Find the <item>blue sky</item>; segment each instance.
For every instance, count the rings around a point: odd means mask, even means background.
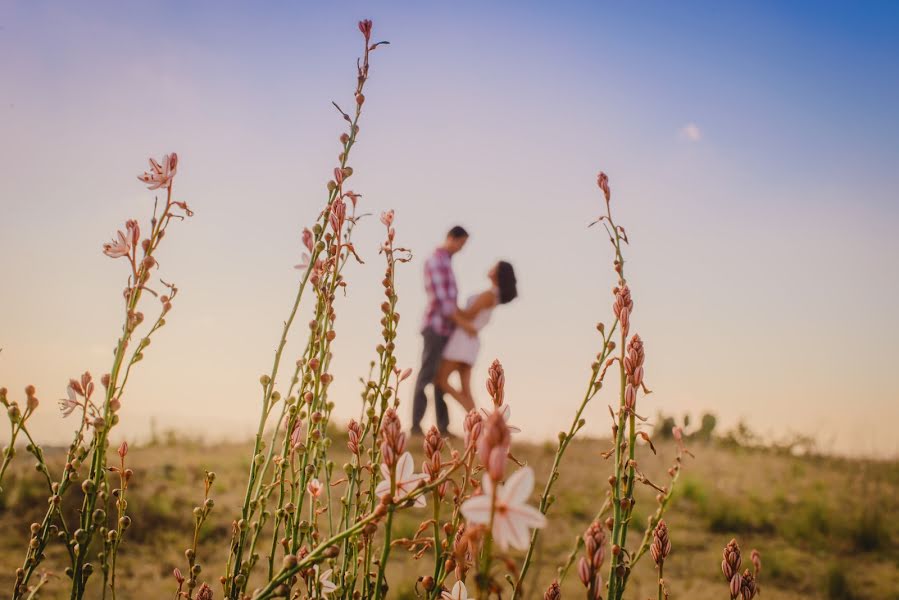
[[[844,452],[897,452],[891,424],[899,417],[897,384],[889,377],[899,356],[899,235],[899,118],[899,6],[893,3],[327,3],[182,3],[82,5],[14,2],[0,7],[0,182],[0,279],[13,289],[0,313],[0,383],[15,390],[34,382],[47,400],[62,396],[67,378],[86,369],[102,373],[118,326],[114,316],[124,273],[98,250],[125,218],[146,216],[152,197],[134,182],[147,157],[177,149],[183,159],[178,191],[198,210],[195,220],[172,233],[162,270],[183,288],[168,331],[156,342],[124,409],[122,433],[141,436],[150,417],[167,426],[190,427],[215,410],[213,434],[243,435],[258,409],[254,382],[267,364],[295,281],[299,230],[317,214],[342,124],[329,101],[350,104],[359,17],[375,19],[375,37],[392,43],[375,54],[354,178],[368,211],[396,208],[400,240],[416,250],[417,261],[401,273],[401,363],[417,367],[421,261],[452,223],[471,229],[472,241],[455,262],[463,295],[479,290],[490,262],[503,257],[517,265],[522,297],[497,315],[484,337],[483,371],[495,355],[505,360],[522,427],[535,437],[551,437],[568,419],[565,409],[546,417],[547,406],[575,407],[595,345],[592,324],[608,317],[609,251],[598,232],[584,228],[600,208],[594,177],[600,168],[610,174],[618,218],[634,241],[629,256],[640,333],[647,342],[648,377],[656,393],[647,400],[646,413],[714,410],[726,425],[742,418],[765,433],[810,432]],[[359,230],[359,246],[370,265],[351,270],[351,293],[342,308],[336,374],[341,418],[355,412],[355,384],[377,340],[378,229],[373,222]],[[48,401],[40,425],[50,438],[64,438],[68,428]],[[606,432],[600,410],[591,418],[591,433]]]

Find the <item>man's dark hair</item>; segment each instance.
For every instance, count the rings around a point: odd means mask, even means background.
[[[470,237],[468,233],[463,227],[456,225],[449,230],[447,236],[456,239],[465,238]]]

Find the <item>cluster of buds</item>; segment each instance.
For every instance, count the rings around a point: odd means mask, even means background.
[[[352,418],[348,425],[348,436],[347,447],[352,454],[358,456],[360,455],[360,450],[363,434],[363,428],[358,422],[353,419]]]
[[[578,563],[578,574],[581,581],[588,591],[588,600],[599,600],[602,596],[603,585],[602,568],[605,556],[606,535],[602,524],[598,522],[593,522],[584,533],[583,538],[585,546],[585,556],[581,557]]]
[[[399,418],[396,412],[393,408],[388,408],[385,412],[382,420],[380,433],[381,437],[381,453],[383,463],[389,467],[395,467],[400,456],[405,452],[406,444],[406,437]]]
[[[8,392],[6,388],[0,388],[0,404],[6,407],[8,416],[13,424],[23,423],[35,411],[39,404],[39,400],[36,395],[36,389],[33,385],[29,385],[25,388],[26,400],[26,406],[24,414],[17,402],[8,400]]]
[[[476,445],[480,437],[483,426],[483,417],[477,409],[473,409],[467,413],[463,423],[463,427],[465,438],[465,447],[470,448]]]
[[[629,333],[630,315],[633,309],[633,301],[631,297],[631,293],[626,283],[619,286],[615,287],[613,291],[615,298],[613,306],[613,312],[615,316],[621,324],[623,336],[627,337]]]
[[[453,542],[453,551],[452,558],[448,559],[446,567],[447,571],[454,570],[457,580],[462,581],[464,580],[469,569],[472,565],[472,557],[477,553],[477,537],[479,533],[476,529],[466,530],[465,524],[461,523],[456,531]]]
[[[494,360],[488,371],[488,378],[486,384],[487,390],[493,401],[495,407],[498,408],[503,405],[504,397],[504,389],[505,381],[504,370],[499,360]]]
[[[643,347],[643,343],[639,335],[635,334],[628,344],[628,353],[624,360],[624,364],[627,380],[625,391],[625,408],[632,413],[635,411],[637,392],[643,381],[645,354]]]
[[[503,481],[505,466],[511,444],[511,433],[500,410],[494,410],[487,418],[477,443],[477,450],[481,462],[494,482]]]
[[[561,589],[558,581],[553,581],[544,593],[543,598],[545,600],[561,600]]]
[[[668,533],[668,529],[664,520],[660,520],[654,529],[652,542],[650,546],[650,552],[657,566],[662,567],[665,560],[671,551],[671,545]]]
[[[434,482],[439,478],[443,463],[441,453],[445,445],[445,441],[436,426],[432,426],[425,435],[423,443],[426,459],[423,464],[423,472],[428,478],[428,482]],[[437,486],[437,494],[441,500],[445,497],[449,481],[445,481]]]
[[[740,570],[742,563],[741,552],[736,540],[732,538],[723,551],[722,572],[729,585],[731,599],[750,600],[758,593],[758,587],[756,579],[761,567],[760,556],[757,551],[753,553],[753,563],[756,568],[755,577],[747,568],[741,575]]]

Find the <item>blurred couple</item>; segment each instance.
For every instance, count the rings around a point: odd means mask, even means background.
[[[472,368],[477,359],[480,346],[480,332],[489,321],[494,308],[512,301],[517,295],[517,281],[512,265],[504,261],[498,262],[488,270],[489,287],[470,296],[462,310],[458,305],[458,292],[452,265],[452,257],[464,247],[469,237],[467,231],[460,226],[455,226],[448,232],[443,244],[437,248],[424,264],[424,280],[427,304],[422,326],[423,348],[421,364],[416,382],[413,403],[412,434],[422,434],[421,423],[428,404],[426,389],[431,384],[434,388],[434,403],[437,426],[441,434],[448,435],[449,417],[444,395],[449,393],[467,412],[475,408],[471,387]],[[459,389],[452,386],[448,380],[453,373],[459,373]]]

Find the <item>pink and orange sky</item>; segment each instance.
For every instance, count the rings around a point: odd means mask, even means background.
[[[125,265],[102,256],[100,247],[128,217],[146,218],[153,198],[135,179],[149,155],[180,152],[177,193],[197,211],[193,221],[173,227],[161,257],[162,274],[183,290],[166,327],[153,342],[124,402],[119,434],[140,440],[154,423],[213,438],[246,436],[255,428],[259,407],[258,376],[267,369],[297,278],[301,230],[319,211],[343,123],[329,102],[351,103],[359,17],[375,19],[375,38],[393,42],[374,56],[362,131],[352,164],[365,211],[397,210],[398,241],[416,250],[416,261],[400,270],[400,365],[418,367],[422,261],[453,223],[469,228],[472,240],[454,262],[463,297],[486,285],[485,272],[498,257],[512,261],[520,276],[520,299],[498,311],[483,335],[483,359],[475,374],[478,392],[491,358],[504,360],[515,420],[531,438],[548,438],[567,425],[581,397],[597,340],[593,325],[610,314],[610,249],[600,230],[585,228],[601,208],[594,175],[602,168],[610,175],[617,218],[631,237],[629,276],[636,304],[635,327],[647,343],[647,380],[656,393],[643,401],[643,413],[716,412],[725,428],[742,418],[763,434],[810,433],[835,452],[896,456],[899,389],[893,374],[899,354],[899,202],[899,10],[893,4],[704,3],[627,6],[609,3],[271,3],[160,3],[149,5],[8,2],[0,6],[0,256],[0,383],[17,392],[33,382],[43,403],[32,427],[45,442],[66,442],[73,424],[61,419],[55,405],[69,378],[87,369],[98,375],[107,370],[118,329]],[[340,300],[333,394],[340,420],[357,412],[359,383],[378,340],[380,225],[373,218],[358,228],[357,247],[368,264],[348,269],[348,298]],[[607,432],[606,398],[599,398],[588,418],[590,434]]]

